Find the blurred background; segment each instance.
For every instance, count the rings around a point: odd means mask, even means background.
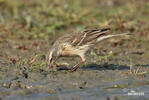
[[[38,0],[0,0],[0,31],[1,35],[4,34],[11,37],[11,35],[27,35],[27,37],[34,38],[47,38],[52,35],[55,34],[61,34],[81,30],[87,27],[93,27],[91,28],[98,27],[109,27],[118,32],[124,32],[128,31],[133,32],[138,32],[142,35],[148,32],[148,28],[149,24],[148,22],[149,18],[149,4],[148,0],[119,0],[121,1],[115,0],[61,0],[42,0],[44,1]]]

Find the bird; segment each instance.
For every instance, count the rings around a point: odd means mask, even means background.
[[[56,62],[57,59],[61,57],[73,57],[77,56],[81,58],[81,61],[77,64],[72,67],[69,71],[72,72],[76,71],[80,65],[84,63],[86,61],[86,57],[85,56],[88,51],[93,48],[98,44],[104,40],[115,37],[119,37],[129,35],[130,33],[113,34],[109,31],[112,29],[108,28],[103,28],[101,29],[90,29],[78,32],[71,33],[63,35],[63,36],[58,38],[51,47],[48,52],[47,57],[46,56],[48,66],[52,66],[54,62]]]

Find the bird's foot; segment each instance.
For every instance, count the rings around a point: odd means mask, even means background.
[[[75,66],[69,70],[67,71],[72,72],[73,72],[77,70],[79,68],[79,64]]]
[[[69,72],[73,72],[77,70],[77,68],[72,68],[68,70]]]

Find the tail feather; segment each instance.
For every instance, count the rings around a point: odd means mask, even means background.
[[[110,31],[109,33],[110,29],[111,28],[106,28],[102,29],[98,29],[88,30],[82,32],[78,34],[75,34],[72,36],[73,37],[68,40],[71,41],[72,45],[75,46],[91,45],[94,45],[104,40],[114,37],[122,36],[130,34],[131,33],[125,33],[112,35]]]
[[[97,44],[98,43],[102,41],[110,38],[115,37],[123,36],[130,35],[130,33],[123,33],[121,34],[109,35],[101,37],[100,36],[97,40]]]

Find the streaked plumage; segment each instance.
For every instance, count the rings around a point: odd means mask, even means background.
[[[76,33],[68,34],[65,35],[56,40],[55,42],[50,49],[48,54],[47,59],[48,65],[50,65],[51,66],[55,60],[56,61],[59,57],[64,56],[64,57],[69,56],[77,56],[81,57],[82,61],[78,64],[73,67],[71,71],[72,72],[76,70],[80,65],[81,64],[84,62],[85,62],[85,56],[86,52],[92,48],[97,44],[104,40],[112,37],[115,37],[127,35],[130,33],[117,34],[113,35],[109,32],[110,30],[110,28],[104,28],[106,29],[101,29],[85,30],[86,31]]]

